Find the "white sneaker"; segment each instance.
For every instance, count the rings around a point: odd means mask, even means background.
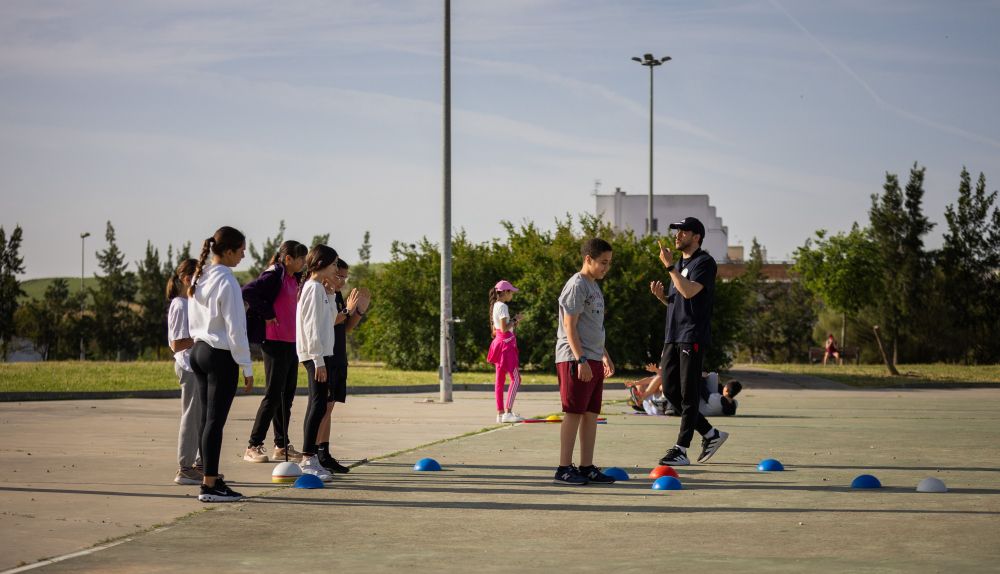
[[[497,423],[501,423],[503,414],[501,413],[497,413],[496,420]]]
[[[509,413],[505,413],[501,416],[500,423],[519,423],[524,421],[525,419],[516,413],[511,412]]]
[[[333,476],[326,468],[322,466],[318,460],[318,457],[314,455],[303,460],[299,465],[303,474],[311,474],[316,476],[324,482],[329,482],[333,481]]]

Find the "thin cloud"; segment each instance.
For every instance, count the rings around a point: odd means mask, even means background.
[[[881,107],[911,121],[929,127],[976,142],[1000,148],[1000,141],[959,127],[929,119],[909,111],[887,101],[863,78],[845,61],[814,35],[796,18],[776,0],[769,0],[775,9],[782,14],[823,52],[846,73]]]

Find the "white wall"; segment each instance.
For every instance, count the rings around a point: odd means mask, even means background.
[[[705,225],[706,233],[702,247],[718,261],[727,261],[728,229],[716,213],[716,208],[710,204],[708,195],[654,195],[654,218],[657,222],[656,234],[667,235],[669,223],[676,222],[688,216],[696,217]],[[617,231],[631,230],[639,236],[645,233],[645,223],[648,211],[648,195],[630,195],[617,190],[613,195],[596,195],[596,215],[609,224]]]

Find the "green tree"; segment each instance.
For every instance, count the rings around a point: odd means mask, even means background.
[[[875,301],[882,278],[882,265],[878,248],[869,230],[860,228],[855,222],[850,232],[828,236],[825,230],[816,231],[816,238],[806,240],[805,244],[794,252],[795,263],[791,269],[793,276],[800,277],[804,287],[823,302],[825,306],[841,314],[841,346],[847,346],[847,328],[848,320],[855,317],[866,307]]]
[[[108,220],[106,231],[107,248],[96,253],[102,276],[95,275],[98,282],[98,288],[92,292],[96,344],[104,356],[122,360],[127,355],[135,354],[137,347],[136,335],[137,315],[133,308],[137,286],[136,275],[128,270],[124,254],[117,245],[114,227]]]
[[[768,359],[766,349],[770,335],[771,325],[767,322],[766,311],[769,305],[767,284],[763,272],[763,262],[762,248],[754,236],[745,272],[737,280],[743,286],[746,299],[744,310],[744,326],[741,341],[746,346],[751,364],[761,359],[765,363]]]
[[[0,359],[6,360],[9,342],[15,333],[15,314],[19,306],[18,298],[24,294],[16,275],[24,274],[25,268],[23,258],[19,252],[23,237],[22,227],[16,225],[8,240],[5,230],[0,225]]]
[[[167,304],[165,300],[165,292],[168,275],[164,273],[164,269],[161,265],[158,249],[154,248],[148,240],[144,260],[136,263],[137,292],[136,297],[138,306],[137,327],[137,341],[141,349],[154,348],[158,359],[167,328],[166,317]]]
[[[17,320],[19,332],[32,341],[36,349],[45,360],[72,357],[77,350],[77,340],[73,335],[72,324],[77,321],[76,317],[79,311],[82,294],[70,296],[68,280],[59,277],[49,284],[42,299],[30,301],[17,310]]]
[[[898,361],[899,349],[906,336],[912,334],[911,321],[916,318],[927,297],[926,287],[930,273],[928,254],[924,251],[923,238],[934,226],[922,213],[923,184],[925,168],[918,168],[916,162],[910,172],[910,177],[904,193],[899,186],[897,175],[887,173],[882,195],[873,194],[869,212],[871,233],[883,263],[880,275],[882,280],[876,301],[877,314],[888,346],[891,351],[890,368]]]
[[[279,247],[284,241],[284,234],[286,230],[285,222],[282,218],[279,223],[279,229],[277,235],[273,238],[266,238],[259,253],[252,242],[248,242],[248,249],[253,262],[246,274],[252,278],[256,278],[268,265],[272,256],[277,252]]]
[[[461,367],[486,368],[485,355],[492,337],[489,319],[488,290],[499,279],[511,280],[520,290],[511,304],[511,311],[525,316],[517,331],[522,366],[552,371],[557,323],[556,302],[566,280],[581,268],[580,245],[585,237],[601,236],[610,241],[614,249],[612,268],[601,284],[608,311],[605,322],[608,350],[619,369],[639,368],[646,362],[658,360],[662,349],[665,309],[648,291],[649,282],[665,277],[654,238],[637,238],[630,232],[616,234],[592,216],[582,216],[575,227],[571,218],[557,221],[553,231],[541,231],[531,222],[519,226],[503,221],[507,238],[479,244],[471,243],[463,231],[453,238],[453,315],[462,321],[455,325],[456,358]],[[418,244],[393,243],[390,262],[373,268],[366,282],[375,295],[364,330],[362,350],[366,358],[383,360],[394,367],[428,369],[438,365],[440,258],[438,246],[425,239]],[[713,323],[713,344],[705,365],[715,369],[729,364],[739,321],[723,313],[742,312],[741,291],[724,284],[717,286],[716,311]]]
[[[319,245],[329,245],[330,237],[330,233],[314,235],[311,242],[308,247]]]
[[[968,171],[964,167],[960,176],[958,203],[946,206],[945,217],[947,228],[938,258],[941,269],[941,298],[945,303],[954,337],[958,344],[947,346],[955,355],[946,358],[968,362],[995,362],[999,359],[993,333],[1000,320],[996,300],[1000,293],[1000,279],[997,274],[1000,264],[1000,213],[995,205],[997,192],[987,193],[985,176],[981,173],[973,191]]]

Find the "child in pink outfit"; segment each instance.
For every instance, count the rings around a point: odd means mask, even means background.
[[[490,291],[491,325],[494,336],[487,355],[487,360],[496,367],[495,389],[497,410],[497,422],[508,423],[523,422],[523,417],[511,411],[521,381],[519,373],[519,356],[514,329],[521,316],[511,318],[507,304],[518,290],[509,281],[501,280]],[[507,375],[510,375],[511,382],[505,403],[504,399],[504,388]]]

